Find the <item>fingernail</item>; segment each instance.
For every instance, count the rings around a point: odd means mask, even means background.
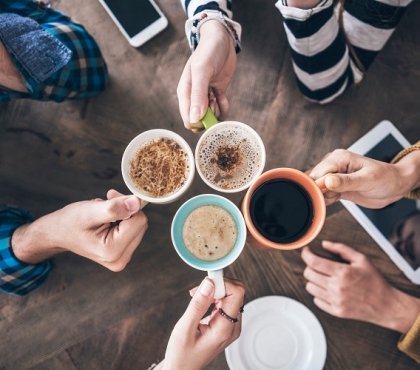
[[[198,106],[194,106],[191,108],[190,115],[190,119],[191,123],[195,123],[199,121],[202,117],[201,116],[201,112]]]
[[[125,205],[127,209],[130,213],[136,212],[137,211],[139,207],[139,203],[137,199],[134,197],[128,197],[124,202]]]
[[[332,242],[327,240],[323,240],[322,243],[323,246],[327,246],[332,244]]]
[[[204,279],[200,286],[199,291],[201,295],[208,297],[212,295],[213,294],[214,286],[210,280],[206,278],[207,279]]]

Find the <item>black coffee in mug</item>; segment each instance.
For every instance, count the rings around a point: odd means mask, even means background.
[[[250,204],[250,213],[252,221],[257,230],[266,238],[273,242],[280,243],[291,243],[301,238],[308,230],[312,224],[313,216],[313,208],[310,196],[304,188],[295,182],[285,179],[276,179],[267,182],[258,187],[253,194]]]

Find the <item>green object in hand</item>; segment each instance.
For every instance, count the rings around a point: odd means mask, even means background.
[[[205,128],[206,129],[208,129],[216,124],[218,121],[216,117],[210,107],[208,107],[207,111],[203,118],[200,120]]]

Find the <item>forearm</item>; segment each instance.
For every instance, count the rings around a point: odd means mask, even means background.
[[[11,58],[2,42],[0,40],[0,85],[5,87],[9,89],[21,92],[26,92],[27,90],[24,84],[23,79],[14,64]]]
[[[212,20],[207,22],[201,27],[201,32],[200,39],[206,46],[210,42],[215,42],[222,47],[225,45],[234,49],[235,49],[235,44],[234,40],[230,35],[224,26],[216,21]]]
[[[20,295],[24,295],[36,288],[46,279],[52,267],[51,262],[47,261],[43,263],[35,264],[30,264],[26,263],[17,257],[11,245],[11,240],[14,233],[19,234],[19,230],[25,230],[33,218],[29,213],[24,210],[12,207],[8,207],[0,211],[0,290],[10,294]]]
[[[399,173],[402,180],[401,188],[403,195],[407,193],[420,187],[420,150],[415,150],[404,157],[398,162],[395,165]]]
[[[287,0],[285,5],[292,7],[303,9],[309,9],[313,8],[320,3],[320,0]]]
[[[156,364],[158,365],[154,367],[153,370],[164,370],[164,360],[163,360],[158,364]]]
[[[54,255],[63,251],[61,248],[57,247],[50,236],[52,230],[49,230],[48,219],[48,215],[47,215],[31,223],[26,224],[19,227],[15,230],[12,236],[11,243],[12,249],[16,257],[22,262],[30,264],[36,264],[46,260]]]
[[[403,334],[407,333],[415,321],[420,312],[420,299],[409,295],[393,287],[393,293],[391,296],[389,304],[390,314],[385,317],[378,318],[379,324],[380,325],[399,332]]]

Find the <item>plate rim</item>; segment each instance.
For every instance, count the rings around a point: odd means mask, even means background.
[[[247,303],[244,307],[245,313],[250,307],[250,305],[253,306],[261,304],[261,302],[270,303],[266,301],[274,301],[279,302],[281,301],[290,303],[291,305],[298,306],[304,309],[309,315],[309,316],[315,325],[319,329],[319,333],[321,336],[322,342],[323,343],[319,346],[323,348],[316,347],[317,358],[319,362],[320,368],[316,367],[315,369],[323,369],[325,365],[327,354],[327,342],[325,332],[320,321],[317,317],[312,310],[311,310],[304,304],[296,299],[285,296],[277,295],[270,295],[266,296],[259,297]],[[235,370],[233,367],[231,351],[230,348],[235,341],[226,348],[224,352],[227,364],[230,370]],[[239,338],[236,340],[240,340],[240,336]],[[318,362],[315,364],[318,365]],[[312,370],[312,366],[310,369]]]

